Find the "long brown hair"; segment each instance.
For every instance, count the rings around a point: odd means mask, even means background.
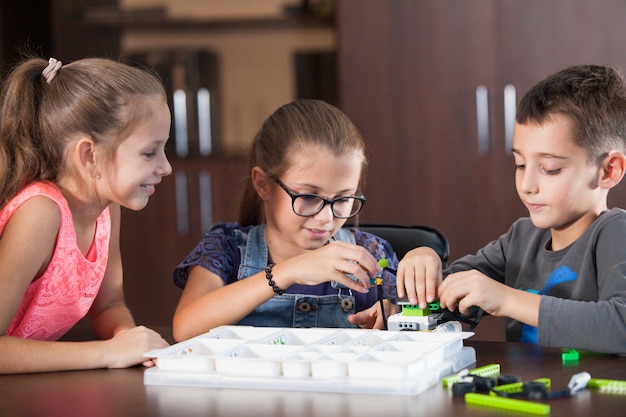
[[[0,208],[24,187],[35,180],[55,180],[61,171],[74,169],[65,165],[65,153],[73,139],[80,135],[86,135],[106,149],[107,157],[112,158],[119,143],[142,121],[149,116],[155,100],[167,101],[163,85],[155,74],[111,60],[102,58],[91,58],[79,60],[61,67],[49,84],[41,74],[49,62],[40,58],[27,58],[13,69],[3,84],[0,100]]]
[[[364,185],[366,162],[364,141],[358,130],[346,115],[337,108],[321,100],[304,99],[295,101],[282,106],[266,119],[254,139],[249,160],[248,173],[255,167],[261,168],[268,177],[280,177],[289,167],[288,156],[299,150],[311,145],[323,146],[337,156],[357,152],[362,155],[362,165],[360,187]],[[253,185],[250,177],[248,177],[240,205],[239,224],[243,226],[260,224],[266,222],[262,202]]]

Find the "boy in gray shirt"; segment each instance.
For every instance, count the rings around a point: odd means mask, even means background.
[[[438,297],[441,307],[467,314],[471,306],[478,306],[491,315],[507,317],[506,340],[538,343],[545,346],[574,348],[609,353],[626,353],[626,211],[618,208],[607,209],[607,193],[623,179],[626,168],[626,93],[622,76],[612,68],[593,65],[581,65],[565,69],[545,79],[528,91],[521,101],[517,112],[512,151],[515,159],[515,184],[520,198],[529,211],[529,217],[517,220],[506,233],[477,252],[457,260],[442,272],[438,255],[428,248],[419,248],[409,252],[399,264],[397,282],[399,297],[408,296],[410,303],[422,306]]]

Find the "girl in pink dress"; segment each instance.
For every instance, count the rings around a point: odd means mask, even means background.
[[[164,151],[170,128],[170,115],[163,86],[155,76],[145,71],[106,59],[84,59],[65,65],[53,59],[30,58],[16,66],[4,83],[0,98],[0,352],[0,373],[38,372],[76,369],[129,367],[141,363],[149,367],[154,363],[142,356],[146,352],[168,345],[156,331],[136,325],[124,302],[120,248],[120,205],[136,211],[145,207],[156,186],[172,170]],[[81,342],[62,342],[57,340],[85,315],[89,316],[94,332],[100,340]]]

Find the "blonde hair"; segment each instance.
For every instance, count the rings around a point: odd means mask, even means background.
[[[4,206],[11,198],[32,181],[41,180],[54,181],[62,170],[73,169],[65,164],[65,154],[72,140],[79,135],[85,135],[104,148],[108,158],[112,158],[120,142],[145,119],[150,116],[156,99],[166,103],[166,96],[162,83],[155,74],[105,58],[89,58],[76,61],[62,66],[48,84],[42,74],[49,62],[39,58],[28,58],[14,68],[3,84],[0,100],[0,207]]]

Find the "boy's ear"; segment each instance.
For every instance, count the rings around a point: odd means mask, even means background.
[[[261,199],[264,200],[268,199],[270,194],[271,189],[271,185],[268,177],[262,169],[258,167],[253,167],[251,173],[251,179],[254,187]]]
[[[602,170],[599,182],[599,185],[603,188],[609,189],[620,183],[626,172],[626,156],[620,152],[612,152],[604,158],[601,168]]]

